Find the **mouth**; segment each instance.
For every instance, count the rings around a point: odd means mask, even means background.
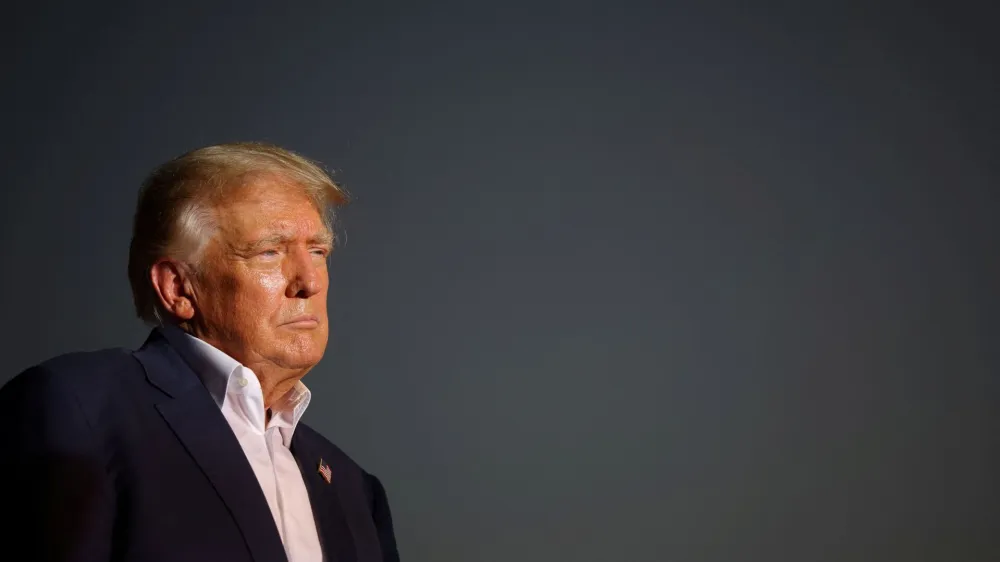
[[[309,329],[319,327],[319,318],[314,315],[299,315],[301,316],[296,316],[280,324],[281,327],[296,329]]]

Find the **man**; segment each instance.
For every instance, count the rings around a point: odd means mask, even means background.
[[[300,379],[323,357],[327,341],[327,260],[333,246],[333,209],[346,201],[344,193],[316,164],[287,150],[258,142],[201,147],[155,169],[141,188],[135,219],[128,268],[137,315],[156,326],[139,351],[110,350],[62,355],[20,373],[0,390],[0,409],[5,419],[5,443],[0,456],[0,480],[6,488],[2,530],[4,559],[78,561],[293,561],[379,562],[399,560],[384,487],[325,438],[299,421],[312,396]]]

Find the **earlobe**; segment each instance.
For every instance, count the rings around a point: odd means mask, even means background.
[[[191,297],[192,293],[190,282],[186,279],[181,265],[166,258],[155,263],[150,269],[150,280],[160,302],[161,307],[181,320],[190,320],[194,315],[194,307]]]
[[[175,305],[171,310],[175,316],[182,320],[190,320],[194,315],[194,308],[189,298],[185,297],[180,297],[175,301]]]

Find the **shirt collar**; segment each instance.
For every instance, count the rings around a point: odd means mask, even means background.
[[[175,326],[163,325],[162,331],[166,339],[196,373],[217,405],[221,409],[230,395],[240,395],[249,390],[260,394],[260,385],[255,373],[221,350]],[[311,392],[300,380],[292,388],[272,406],[269,427],[278,426],[285,444],[289,446],[293,432],[311,400]],[[260,408],[263,409],[263,400],[260,396]]]

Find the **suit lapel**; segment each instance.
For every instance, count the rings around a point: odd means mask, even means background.
[[[338,477],[337,468],[327,460],[325,461],[332,471],[331,483],[327,482],[319,471],[321,457],[317,450],[304,438],[300,427],[292,436],[291,450],[299,465],[309,496],[325,557],[330,562],[356,562],[357,558],[353,537],[342,507],[336,484]]]
[[[258,562],[286,561],[286,555],[266,499],[239,443],[218,407],[193,371],[170,346],[158,331],[154,331],[146,343],[135,355],[145,368],[148,381],[169,396],[157,405],[158,411],[209,480],[235,520],[254,559]]]

